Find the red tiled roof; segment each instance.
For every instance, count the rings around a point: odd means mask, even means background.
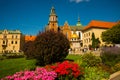
[[[37,36],[26,35],[25,38],[25,42],[30,41],[34,41],[36,37]]]
[[[92,28],[111,28],[118,23],[116,22],[107,22],[101,21],[93,20],[82,30],[86,30]]]

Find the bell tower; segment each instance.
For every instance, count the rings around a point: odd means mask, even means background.
[[[49,17],[48,28],[49,30],[58,31],[58,18],[55,12],[54,6],[53,8],[52,6],[51,11]]]

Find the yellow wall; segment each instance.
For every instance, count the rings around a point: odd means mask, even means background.
[[[6,51],[11,52],[9,51],[15,52],[19,52],[20,51],[23,44],[21,40],[21,35],[22,37],[21,33],[14,34],[16,33],[12,34],[8,34],[10,33],[5,34],[7,37],[6,38],[2,38],[4,37],[4,34],[5,33],[0,34],[0,53],[4,52],[2,51]],[[3,45],[6,45],[6,48],[4,49],[3,50]],[[3,42],[4,41],[7,43],[3,44]],[[12,42],[13,42],[13,43],[12,44]]]
[[[104,45],[106,44],[102,41],[101,36],[102,32],[108,30],[106,29],[94,28],[90,28],[92,29],[89,29],[83,32],[83,47],[87,47],[88,49],[89,45],[92,45],[92,40],[91,42],[92,34],[93,32],[95,34],[95,38],[99,38],[100,42],[101,42],[100,46]]]

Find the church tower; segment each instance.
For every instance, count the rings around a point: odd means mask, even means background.
[[[48,29],[49,30],[58,31],[58,18],[55,12],[54,6],[53,8],[52,6],[51,11],[49,16]]]
[[[82,24],[80,22],[80,17],[78,15],[78,21],[76,25],[77,26],[82,26]]]

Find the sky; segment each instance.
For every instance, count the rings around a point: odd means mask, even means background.
[[[50,11],[52,6],[54,6],[56,14],[57,14],[58,18],[58,25],[60,26],[64,25],[64,24],[66,20],[69,24],[70,25],[76,25],[78,18],[79,15],[81,23],[84,26],[88,25],[91,20],[97,20],[111,22],[118,22],[116,21],[120,20],[120,0],[0,0],[0,30],[5,30],[3,29],[12,30],[19,30],[25,35],[35,35],[39,33],[39,31],[43,31],[45,27],[48,23]]]

